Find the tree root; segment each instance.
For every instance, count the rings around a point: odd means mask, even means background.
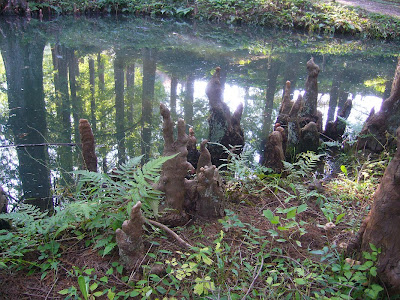
[[[160,228],[173,238],[183,247],[188,248],[188,249],[192,247],[192,245],[191,245],[185,241],[180,237],[172,230],[165,225],[160,223],[156,221],[145,218],[143,218],[145,222],[146,222]]]

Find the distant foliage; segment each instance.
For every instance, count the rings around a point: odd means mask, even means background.
[[[392,39],[399,38],[400,21],[396,18],[377,14],[368,14],[361,10],[343,5],[335,1],[283,0],[273,0],[269,1],[259,0],[248,1],[244,0],[205,0],[189,1],[179,0],[175,1],[171,0],[158,1],[152,0],[113,0],[83,1],[67,0],[61,1],[50,0],[46,1],[29,1],[29,9],[36,14],[39,10],[60,14],[70,13],[81,14],[88,12],[113,13],[127,13],[165,17],[190,18],[235,24],[240,24],[244,23],[263,26],[273,26],[289,28],[301,28],[309,31],[327,34],[344,33],[383,39]]]

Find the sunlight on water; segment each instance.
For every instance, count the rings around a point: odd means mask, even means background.
[[[381,108],[382,98],[375,96],[349,95],[350,98],[353,97],[353,107],[350,115],[348,119],[348,123],[352,130],[357,132],[361,130],[362,125],[367,118],[373,107],[377,113]],[[240,103],[244,103],[245,93],[245,89],[236,85],[226,84],[224,94],[224,100],[232,112],[234,112]],[[323,126],[325,127],[329,105],[329,94],[319,94],[318,99],[318,109],[323,113]],[[205,91],[207,83],[206,81],[195,81],[195,87],[194,94],[195,98],[207,99]],[[296,100],[300,94],[304,95],[305,90],[295,90],[292,100]],[[283,90],[281,90],[275,94],[275,100],[280,101]]]
[[[224,101],[228,106],[231,112],[234,112],[240,103],[244,103],[245,92],[244,88],[242,88],[236,85],[226,84],[225,83],[224,97]],[[196,98],[207,99],[206,93],[205,92],[207,84],[207,81],[195,81],[194,97]]]

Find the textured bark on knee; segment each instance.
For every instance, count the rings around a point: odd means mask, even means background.
[[[318,75],[320,70],[318,65],[314,61],[312,57],[307,63],[307,70],[308,74],[305,85],[305,91],[304,96],[299,95],[296,101],[292,101],[290,98],[291,85],[290,80],[286,82],[280,110],[276,120],[275,129],[281,133],[282,139],[282,146],[277,148],[278,134],[274,132],[270,136],[269,140],[266,144],[264,154],[264,165],[273,169],[278,173],[282,169],[279,159],[282,151],[278,148],[282,148],[285,160],[293,160],[298,153],[309,151],[317,152],[320,142],[320,136],[322,133],[322,113],[317,110],[318,90]],[[339,113],[336,121],[330,124],[332,129],[332,136],[338,139],[345,132],[345,119],[349,116],[351,108],[351,99]]]
[[[82,147],[82,154],[84,162],[84,168],[92,172],[97,172],[97,157],[95,151],[95,141],[93,133],[90,125],[87,119],[79,119],[79,130]]]
[[[380,184],[373,197],[374,201],[369,214],[363,222],[358,233],[355,238],[349,245],[348,252],[359,251],[360,257],[363,251],[371,252],[370,244],[372,244],[377,248],[381,248],[382,253],[378,256],[377,265],[378,277],[388,288],[392,295],[400,293],[400,195],[400,127],[396,130],[397,140],[397,151],[387,167],[383,176]]]
[[[221,82],[220,74],[221,68],[217,67],[214,74],[208,83],[206,89],[206,94],[209,100],[210,110],[210,115],[208,120],[209,126],[209,142],[224,145],[228,150],[232,146],[238,146],[236,145],[244,146],[244,134],[240,124],[241,117],[243,112],[243,104],[240,104],[232,115],[227,105],[223,100],[222,94],[223,88]],[[217,167],[226,162],[229,154],[219,145],[214,144],[210,144],[209,149],[212,159],[212,164],[217,166]],[[234,149],[236,154],[240,154],[242,151],[242,147]]]
[[[116,231],[116,241],[119,249],[119,253],[120,259],[122,264],[127,267],[131,270],[136,269],[140,266],[140,262],[143,258],[144,254],[143,237],[143,220],[141,212],[141,202],[137,202],[132,208],[130,213],[129,220],[125,220],[122,225],[122,229],[118,228]]]
[[[393,138],[396,134],[396,130],[400,125],[400,57],[399,57],[392,85],[390,96],[383,101],[379,112],[375,113],[374,109],[372,109],[369,116],[364,124],[363,128],[360,133],[357,142],[357,147],[358,149],[371,151],[376,153],[382,151],[386,146],[390,146],[395,143]]]
[[[176,156],[168,161],[163,165],[159,183],[155,187],[165,193],[165,202],[162,209],[165,212],[161,218],[162,223],[175,226],[185,224],[191,216],[214,217],[218,217],[223,215],[224,203],[225,199],[224,194],[224,188],[217,169],[212,167],[211,156],[206,146],[207,141],[201,142],[200,152],[197,164],[197,177],[194,179],[186,179],[189,171],[194,171],[193,166],[187,160],[189,147],[193,152],[197,151],[193,129],[190,130],[190,140],[185,131],[185,121],[181,119],[178,120],[177,140],[173,139],[173,130],[174,124],[171,118],[168,108],[161,104],[160,111],[163,118],[164,156],[176,154]],[[190,147],[187,146],[189,141],[191,142]]]

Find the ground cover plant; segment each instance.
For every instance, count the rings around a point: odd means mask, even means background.
[[[16,212],[1,217],[13,223],[12,231],[1,230],[1,258],[0,262],[1,294],[7,299],[25,298],[88,299],[261,299],[279,298],[294,299],[346,299],[350,298],[369,299],[384,298],[386,292],[376,276],[375,262],[380,251],[373,244],[360,262],[346,255],[344,250],[349,239],[357,230],[371,203],[371,195],[388,160],[389,155],[365,159],[362,155],[346,156],[336,177],[322,182],[317,176],[322,156],[311,152],[301,154],[295,163],[285,163],[284,175],[272,174],[269,169],[252,166],[251,155],[245,151],[241,156],[231,155],[225,173],[229,203],[222,218],[210,220],[198,218],[185,226],[174,228],[177,234],[192,244],[190,248],[181,247],[157,227],[146,225],[144,238],[145,254],[140,268],[133,271],[125,268],[120,264],[115,239],[115,230],[120,227],[133,204],[140,200],[143,204],[145,217],[152,218],[156,216],[160,193],[152,189],[148,180],[156,181],[162,164],[168,157],[154,160],[141,167],[139,157],[124,164],[114,176],[114,181],[109,175],[79,171],[80,179],[75,193],[61,201],[62,205],[50,216],[28,205],[21,205]]]
[[[45,1],[29,1],[29,5],[24,1],[16,1],[9,5],[5,1],[1,7],[3,12],[29,14],[39,17],[44,15],[100,13],[113,14],[127,13],[131,14],[183,18],[227,23],[232,24],[251,24],[255,25],[305,29],[309,31],[326,34],[343,33],[382,39],[397,39],[399,35],[400,19],[379,14],[372,14],[360,9],[345,6],[335,1],[319,1],[299,0],[271,1],[259,0],[247,1],[243,0],[233,1],[229,0],[165,1],[124,0],[80,1],[67,0],[63,1],[47,0]]]

